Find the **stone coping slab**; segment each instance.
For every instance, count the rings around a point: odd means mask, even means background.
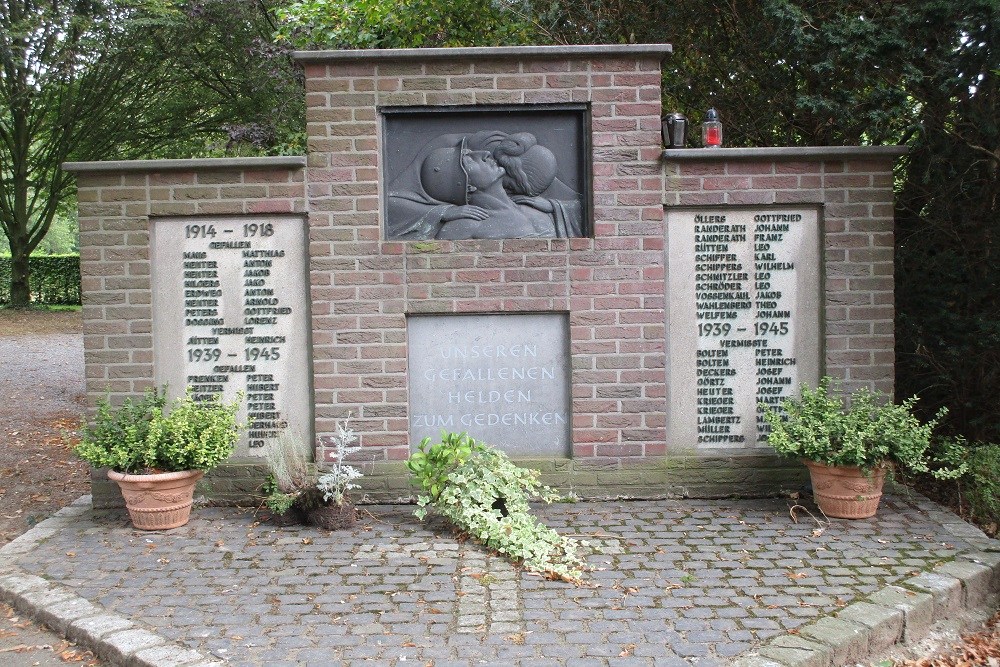
[[[123,512],[94,512],[87,495],[0,550],[0,597],[87,647],[112,664],[190,667],[226,664],[403,664],[403,660],[437,664],[614,662],[625,656],[630,664],[834,667],[875,655],[897,642],[918,640],[930,621],[953,616],[957,605],[992,601],[1000,580],[1000,546],[922,497],[885,497],[879,516],[872,520],[817,522],[784,499],[623,501],[567,504],[537,508],[545,523],[600,547],[587,558],[595,568],[586,587],[554,582],[521,571],[470,542],[457,541],[440,522],[418,523],[407,506],[366,506],[356,529],[332,533],[303,526],[281,528],[258,523],[251,509],[197,508],[189,525],[165,532],[134,531]]]
[[[734,148],[689,148],[663,150],[662,159],[666,162],[735,161],[750,160],[800,161],[805,160],[850,160],[895,159],[907,153],[908,146],[831,146]]]
[[[100,161],[66,162],[61,165],[65,171],[85,173],[108,172],[149,172],[211,170],[264,170],[287,169],[292,170],[301,169],[306,166],[306,158],[302,156],[275,156],[268,157],[173,159]]]
[[[585,59],[627,56],[632,57],[664,57],[672,52],[671,44],[624,44],[620,45],[554,45],[487,47],[433,48],[330,50],[301,50],[292,52],[293,58],[304,63],[340,63],[362,61],[494,60],[499,59]]]

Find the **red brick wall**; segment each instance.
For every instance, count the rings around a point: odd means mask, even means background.
[[[153,386],[153,369],[149,231],[151,217],[272,213],[305,213],[303,170],[270,166],[266,159],[259,167],[247,169],[224,160],[178,162],[165,169],[152,162],[121,162],[82,170],[77,179],[80,234],[85,356],[87,393],[91,404],[110,390],[113,399],[119,400]]]
[[[771,457],[713,458],[661,466],[666,452],[664,206],[797,204],[819,206],[824,231],[826,372],[845,379],[848,385],[893,390],[892,163],[899,150],[846,148],[682,150],[662,154],[659,135],[660,55],[654,52],[593,56],[581,51],[539,58],[513,49],[504,57],[468,55],[436,59],[306,59],[309,150],[305,171],[291,158],[247,166],[244,160],[78,164],[88,394],[92,400],[110,388],[116,398],[139,392],[153,382],[149,263],[149,217],[273,213],[308,214],[316,431],[322,448],[337,422],[351,413],[369,461],[386,462],[385,496],[410,492],[398,462],[409,455],[406,315],[420,313],[569,313],[572,377],[572,462],[549,462],[548,480],[588,495],[764,493],[789,476]],[[468,241],[385,241],[382,229],[378,107],[555,103],[588,103],[592,125],[593,238]]]
[[[665,206],[804,204],[819,204],[823,228],[826,374],[845,380],[845,388],[868,387],[892,393],[894,384],[893,163],[901,150],[807,148],[803,149],[751,149],[707,152],[687,151],[679,157],[666,156]]]
[[[307,189],[310,200],[311,257],[317,432],[321,439],[350,411],[374,460],[399,460],[409,455],[405,320],[409,313],[569,312],[572,362],[573,458],[630,459],[659,456],[665,452],[664,387],[663,176],[659,160],[660,74],[658,57],[646,55],[589,60],[584,57],[536,60],[486,59],[413,62],[388,61],[307,63],[307,117],[310,147]],[[531,240],[403,242],[383,240],[381,229],[377,106],[557,103],[589,102],[593,129],[594,238]]]

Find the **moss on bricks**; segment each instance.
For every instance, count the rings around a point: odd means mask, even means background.
[[[640,470],[617,470],[615,471],[598,472],[597,476],[598,484],[610,487],[638,487],[642,483]]]

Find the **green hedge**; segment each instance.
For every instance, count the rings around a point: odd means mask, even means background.
[[[33,256],[29,257],[31,297],[33,303],[51,305],[81,305],[81,283],[80,256],[76,254],[62,255]],[[0,256],[0,304],[9,303],[11,278],[11,256]]]

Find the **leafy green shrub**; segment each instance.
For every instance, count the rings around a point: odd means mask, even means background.
[[[150,424],[155,410],[161,410],[166,403],[165,395],[154,389],[147,389],[140,400],[136,401],[129,396],[117,410],[112,406],[107,396],[99,399],[97,413],[92,423],[84,425],[80,442],[74,449],[75,454],[96,468],[106,467],[119,471],[133,471],[146,467],[144,461],[155,458],[148,445]]]
[[[965,518],[975,523],[990,535],[1000,535],[1000,444],[981,442],[971,442],[962,437],[944,439],[937,444],[938,448],[950,450],[965,463],[967,472],[952,485],[930,484],[928,489],[935,498],[939,498],[961,514]]]
[[[274,514],[283,515],[291,509],[295,502],[296,496],[290,493],[283,492],[278,485],[277,478],[273,473],[269,473],[262,488],[262,492],[265,497],[264,503]]]
[[[1000,534],[1000,444],[990,443],[977,443],[969,448],[967,457],[968,473],[963,479],[964,498],[968,506],[971,518],[987,532],[994,536]]]
[[[414,474],[431,501],[436,502],[448,481],[448,476],[464,463],[475,453],[485,451],[485,445],[469,437],[467,433],[454,433],[442,432],[440,444],[430,445],[430,438],[425,438],[418,446],[418,451],[411,454],[406,463],[407,468]]]
[[[780,456],[806,459],[830,465],[853,466],[869,471],[888,462],[910,472],[931,474],[939,478],[958,477],[964,469],[940,465],[931,470],[932,459],[928,452],[931,442],[931,432],[946,410],[942,409],[934,419],[922,424],[911,412],[917,400],[915,396],[899,404],[892,403],[882,394],[862,388],[851,394],[848,405],[844,395],[831,395],[830,389],[833,379],[827,376],[822,379],[815,390],[803,385],[800,398],[783,400],[780,410],[766,409],[764,417],[770,427],[768,442]]]
[[[191,470],[207,470],[216,466],[231,455],[241,428],[236,416],[241,398],[227,404],[217,395],[207,401],[193,401],[190,391],[172,403],[169,413],[164,411],[165,396],[156,390],[147,390],[140,401],[126,400],[120,408],[114,409],[107,398],[101,399],[94,422],[84,426],[80,442],[74,449],[74,454],[95,467],[107,467],[122,473],[137,474]]]
[[[298,48],[395,48],[461,46],[487,46],[531,43],[537,38],[534,27],[515,5],[484,0],[405,0],[390,2],[383,0],[304,0],[285,4],[277,13],[279,27],[276,37]]]
[[[54,305],[81,305],[81,281],[80,258],[79,254],[60,255],[30,256],[29,261],[32,301],[37,304]],[[11,257],[0,255],[0,304],[9,302],[9,288],[11,281]]]
[[[545,502],[560,500],[559,494],[539,481],[540,472],[517,467],[505,453],[471,438],[467,434],[443,433],[441,442],[432,445],[426,437],[406,463],[427,494],[418,496],[417,518],[424,519],[430,506],[463,533],[530,569],[554,578],[577,582],[588,568],[578,552],[586,543],[562,536],[544,525],[530,512],[529,497],[538,496]]]

